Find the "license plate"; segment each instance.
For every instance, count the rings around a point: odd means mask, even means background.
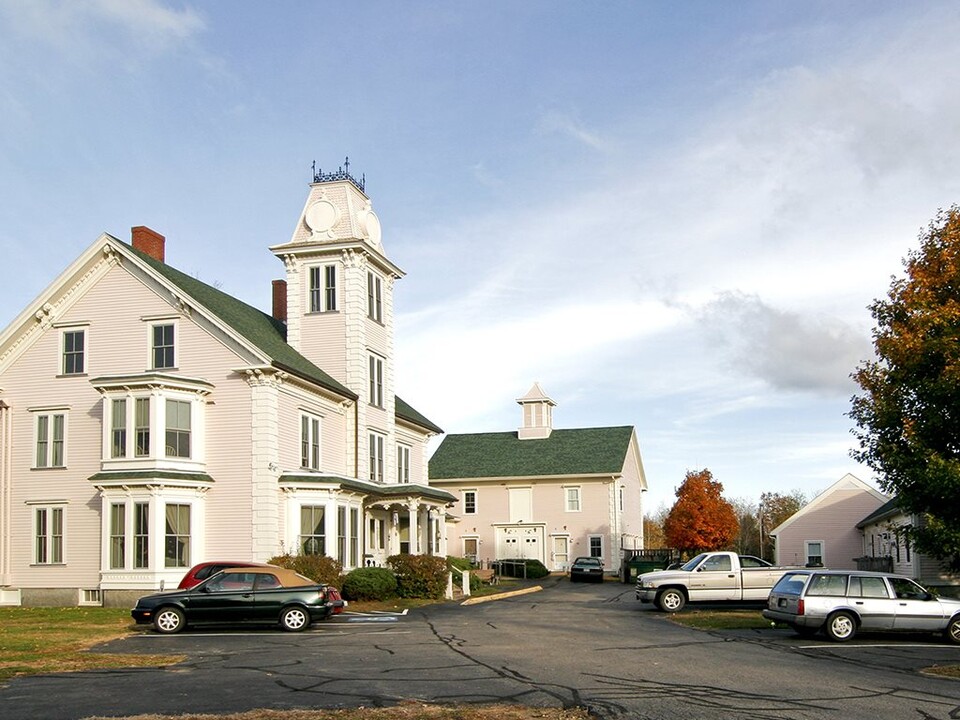
[[[787,603],[787,602],[785,598],[779,598],[778,601],[778,607],[786,607]]]

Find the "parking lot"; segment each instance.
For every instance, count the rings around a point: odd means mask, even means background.
[[[0,689],[4,718],[64,718],[145,713],[227,713],[256,708],[383,706],[405,699],[444,703],[510,702],[536,706],[585,706],[600,718],[831,718],[956,717],[960,712],[960,682],[919,674],[918,669],[935,664],[960,663],[960,649],[933,637],[861,637],[843,645],[800,638],[787,630],[701,631],[679,626],[664,615],[634,600],[632,587],[617,583],[575,584],[549,577],[540,592],[469,606],[444,603],[404,614],[344,614],[296,635],[267,628],[187,632],[170,637],[144,631],[103,648],[112,652],[183,653],[189,660],[174,667],[21,678]]]

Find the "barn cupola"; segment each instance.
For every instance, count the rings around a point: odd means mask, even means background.
[[[522,409],[522,423],[518,433],[518,438],[522,440],[527,439],[543,439],[549,437],[552,431],[552,408],[557,404],[545,394],[539,383],[535,382],[526,395],[517,400]]]

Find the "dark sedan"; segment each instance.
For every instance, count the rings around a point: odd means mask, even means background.
[[[291,570],[269,566],[230,568],[220,572],[192,588],[142,597],[130,613],[138,624],[152,624],[157,632],[167,634],[179,632],[188,625],[214,624],[277,623],[285,630],[295,632],[305,630],[311,623],[341,612],[345,604],[336,588],[317,583]]]
[[[570,582],[583,581],[603,582],[603,565],[601,559],[594,557],[577,557],[570,567],[569,574]]]

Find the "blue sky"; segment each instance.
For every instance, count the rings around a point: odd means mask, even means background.
[[[848,471],[868,480],[872,474],[850,460],[849,373],[871,353],[869,302],[882,295],[936,209],[960,202],[959,6],[952,2],[284,2],[213,2],[0,0],[0,328],[13,319],[102,231],[127,240],[131,225],[147,225],[167,236],[167,261],[265,310],[271,281],[283,271],[266,246],[288,240],[306,195],[312,162],[333,171],[349,154],[353,173],[362,174],[384,229],[385,250],[409,275],[397,286],[398,391],[449,433],[515,429],[521,416],[515,401],[537,380],[556,401],[556,426],[636,425],[650,488],[648,505],[669,504],[686,471],[708,467],[732,498],[756,499],[763,491],[818,493]]]

